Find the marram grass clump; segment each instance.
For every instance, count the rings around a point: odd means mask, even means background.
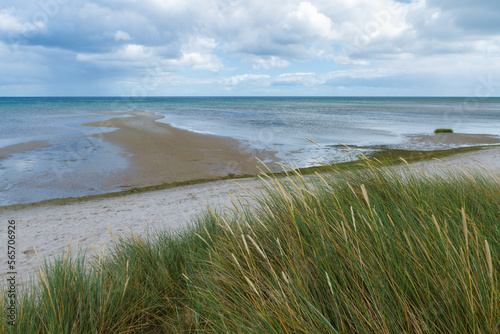
[[[108,257],[90,261],[65,259],[46,266],[32,292],[20,300],[18,324],[8,328],[2,318],[3,331],[18,333],[150,333],[173,332],[240,333],[400,333],[405,332],[498,333],[500,329],[500,180],[493,175],[442,171],[430,175],[403,168],[387,169],[380,165],[368,164],[361,169],[303,177],[292,172],[287,178],[261,177],[265,192],[255,195],[256,206],[238,205],[228,214],[209,211],[200,217],[194,226],[177,235],[164,231],[157,231],[144,238],[134,235],[118,241]]]
[[[435,130],[434,133],[438,134],[439,133],[453,133],[453,130],[448,128],[439,128]]]

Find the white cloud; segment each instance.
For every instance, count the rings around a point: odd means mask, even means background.
[[[311,72],[306,73],[302,73],[298,72],[299,73],[285,73],[280,75],[274,80],[274,84],[297,85],[313,85],[322,84],[326,81],[319,76],[315,73]]]
[[[179,57],[165,57],[164,54],[169,53],[162,47],[152,47],[136,44],[126,44],[121,46],[110,52],[104,53],[76,53],[76,60],[93,64],[100,67],[106,67],[123,68],[129,66],[140,68],[148,69],[155,63],[160,64],[166,71],[173,72],[178,72],[187,67],[193,70],[203,70],[215,72],[221,71],[226,69],[220,58],[210,52],[216,47],[214,40],[202,38],[192,38],[181,48]]]
[[[274,56],[271,56],[267,57],[253,57],[246,60],[244,61],[251,63],[253,68],[256,69],[264,69],[283,68],[289,66],[291,63],[288,61],[279,57]]]
[[[22,38],[26,39],[39,32],[45,30],[45,23],[39,20],[31,22],[15,16],[13,9],[4,9],[0,11],[0,34],[5,33],[9,39],[9,42],[16,42]],[[19,35],[16,40],[15,35]]]
[[[242,84],[243,83],[254,82],[258,81],[267,80],[271,78],[269,75],[265,75],[245,74],[241,74],[243,75],[238,75],[227,78],[223,80],[223,84],[229,86],[237,86]]]
[[[398,70],[389,68],[380,67],[378,68],[333,71],[326,73],[303,72],[289,73],[284,73],[277,76],[273,81],[273,85],[304,86],[320,86],[330,82],[340,83],[344,80],[372,80],[378,78],[384,78],[392,76],[396,74]]]
[[[22,28],[23,26],[16,17],[12,16],[12,10],[6,9],[0,11],[0,30],[6,32],[22,32]]]
[[[114,33],[114,39],[117,41],[128,41],[132,39],[130,35],[126,32],[119,30]]]
[[[200,53],[193,52],[189,53],[184,53],[181,59],[171,61],[175,64],[182,66],[190,66],[194,70],[206,70],[216,72],[224,70],[225,68],[220,59],[216,56],[212,54],[206,53]]]
[[[152,58],[154,54],[154,50],[150,48],[143,45],[132,44],[128,44],[123,46],[119,49],[112,53],[100,54],[90,54],[80,53],[76,55],[76,59],[80,61],[91,61],[124,60],[140,61]]]
[[[334,40],[340,37],[338,33],[334,29],[334,25],[330,18],[319,12],[317,8],[310,2],[301,2],[296,10],[294,10],[287,15],[287,21],[285,24],[285,28],[290,30],[291,33],[298,33],[307,36],[319,36],[330,40]]]
[[[154,51],[150,48],[146,47],[142,45],[131,44],[127,44],[119,51],[118,56],[123,59],[138,60],[142,60],[150,58],[153,55]]]
[[[160,60],[156,53],[157,51],[153,48],[142,45],[132,44],[126,44],[117,49],[112,52],[106,53],[80,53],[76,54],[76,60],[82,62],[86,62],[94,64],[101,67],[116,67],[121,68],[125,66],[144,67],[148,67],[150,63]]]
[[[201,36],[192,36],[180,49],[182,56],[178,59],[172,60],[171,63],[180,66],[189,66],[194,70],[206,70],[214,72],[221,71],[225,69],[221,59],[211,52],[218,46],[214,39]]]
[[[191,36],[186,44],[182,46],[182,50],[186,51],[203,52],[209,52],[216,48],[217,47],[217,43],[216,42],[213,38],[209,38],[204,36]]]

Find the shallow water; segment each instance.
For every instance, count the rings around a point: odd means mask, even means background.
[[[390,147],[412,149],[412,142],[404,139],[407,134],[430,134],[437,128],[452,128],[455,132],[500,135],[500,98],[477,100],[462,98],[371,98],[205,97],[166,97],[126,98],[0,98],[0,147],[37,140],[49,141],[52,146],[14,154],[0,161],[0,205],[31,202],[58,197],[80,196],[122,190],[121,185],[113,183],[113,177],[130,166],[120,147],[103,141],[99,134],[113,129],[82,126],[83,123],[109,119],[113,114],[133,110],[146,110],[165,116],[161,121],[186,130],[233,137],[245,142],[253,151],[270,150],[277,151],[277,156],[286,163],[295,163],[300,167],[327,161],[341,162],[352,158],[338,144],[368,147],[384,145]],[[320,148],[306,138],[320,144]]]

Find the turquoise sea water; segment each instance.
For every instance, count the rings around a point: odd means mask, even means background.
[[[106,97],[54,98],[0,98],[0,147],[37,140],[49,141],[51,146],[13,155],[0,161],[0,205],[31,202],[58,197],[78,196],[121,190],[120,185],[109,183],[113,176],[129,167],[125,152],[121,148],[104,141],[98,136],[91,138],[87,136],[113,130],[81,126],[85,123],[114,117],[106,113],[115,113],[133,110],[146,110],[165,116],[161,121],[186,130],[236,138],[244,142],[250,151],[273,150],[283,162],[306,166],[327,161],[345,161],[349,157],[336,145],[340,144],[369,147],[384,145],[391,147],[414,148],[404,135],[421,133],[430,134],[437,128],[453,128],[455,132],[500,135],[500,99],[446,98],[372,98],[310,97],[174,97],[120,98]],[[321,148],[306,139],[313,139]]]

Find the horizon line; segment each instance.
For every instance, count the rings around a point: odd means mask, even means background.
[[[159,98],[460,98],[483,99],[491,99],[500,98],[500,96],[490,96],[486,97],[451,95],[153,95],[149,96],[109,95],[33,95],[31,96],[0,96],[0,98],[109,98],[136,99]]]

